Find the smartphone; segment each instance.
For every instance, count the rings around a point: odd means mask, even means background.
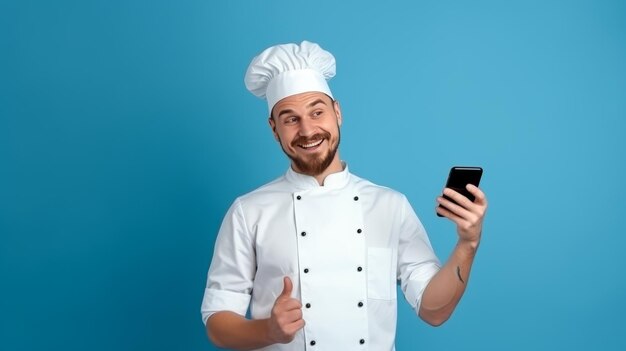
[[[478,187],[482,176],[483,170],[481,167],[460,167],[456,166],[451,168],[445,187],[450,188],[460,193],[473,202],[475,198],[466,188],[466,184],[472,184]],[[447,196],[443,195],[444,198],[456,203],[456,202]],[[436,213],[440,217],[444,217],[438,213]]]

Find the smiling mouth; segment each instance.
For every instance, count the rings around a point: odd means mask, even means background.
[[[314,148],[318,146],[322,143],[324,139],[319,139],[321,140],[316,141],[306,144],[298,144],[299,147],[305,149],[310,149]]]

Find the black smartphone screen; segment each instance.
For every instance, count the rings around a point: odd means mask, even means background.
[[[460,193],[466,197],[471,201],[475,201],[475,197],[466,189],[466,184],[472,184],[476,186],[479,186],[483,171],[481,167],[457,167],[459,166],[451,168],[445,187],[450,188]],[[453,202],[455,201],[445,195],[443,197]],[[438,213],[436,214],[440,217],[443,217]]]

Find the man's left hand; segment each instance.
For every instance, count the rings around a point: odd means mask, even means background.
[[[449,188],[445,188],[443,192],[444,194],[455,201],[455,203],[441,196],[437,198],[437,202],[444,207],[437,206],[436,212],[451,220],[457,225],[457,230],[460,241],[465,241],[477,246],[481,238],[483,220],[487,209],[487,200],[484,193],[477,187],[469,183],[465,188],[476,198],[473,202],[461,194]]]

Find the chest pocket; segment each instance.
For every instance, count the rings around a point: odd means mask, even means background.
[[[368,298],[373,299],[386,300],[390,300],[395,298],[396,293],[394,277],[395,268],[392,262],[392,250],[388,248],[369,247],[367,251],[367,260]]]

